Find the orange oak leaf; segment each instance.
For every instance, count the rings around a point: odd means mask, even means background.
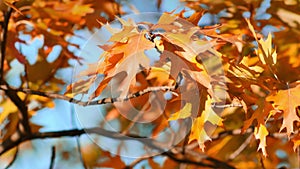
[[[128,38],[125,43],[116,42],[110,46],[101,47],[106,50],[102,56],[105,60],[99,66],[98,73],[105,74],[104,83],[101,82],[95,92],[95,97],[99,96],[103,90],[111,80],[113,80],[116,75],[122,72],[126,72],[126,76],[122,80],[118,86],[118,88],[121,92],[120,97],[125,97],[129,90],[130,85],[135,83],[135,76],[139,71],[141,66],[148,68],[150,64],[150,59],[145,55],[144,51],[149,49],[154,48],[154,44],[150,41],[145,38],[145,32],[138,32],[133,29],[131,36],[127,37]],[[113,38],[115,39],[121,40],[126,37],[123,37],[118,36]]]
[[[257,122],[257,123],[258,128],[260,124],[265,124],[265,120],[268,118],[269,114],[272,109],[272,105],[268,102],[267,102],[263,99],[259,99],[257,103],[257,108],[249,119],[245,120],[244,123],[243,131],[244,131],[250,127],[255,119]]]
[[[300,82],[294,82],[296,83],[289,84],[287,85],[287,89],[280,90],[277,92],[272,92],[266,99],[267,101],[272,102],[275,108],[283,111],[283,123],[280,130],[281,131],[285,128],[286,128],[286,132],[290,137],[290,134],[294,132],[293,123],[296,121],[300,121],[300,119],[297,115],[296,109],[300,104]]]

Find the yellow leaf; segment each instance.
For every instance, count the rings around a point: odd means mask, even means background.
[[[211,106],[211,100],[212,100],[208,94],[205,106],[205,110],[202,112],[201,116],[196,118],[193,122],[191,130],[191,133],[189,138],[189,142],[194,141],[192,140],[197,140],[200,148],[201,148],[203,152],[205,147],[204,143],[208,140],[211,140],[209,136],[207,134],[204,128],[204,124],[207,122],[210,122],[211,124],[221,126],[222,124],[222,118],[217,115],[214,111]]]
[[[1,111],[0,114],[0,124],[3,123],[3,122],[7,116],[11,113],[14,113],[18,111],[18,109],[13,102],[10,102],[12,101],[8,99],[4,101],[1,105],[1,106],[3,109],[2,113]]]
[[[168,66],[169,65],[163,65],[162,68],[158,67],[151,67],[151,69],[149,73],[149,74],[146,79],[148,80],[155,79],[155,85],[160,86],[167,84],[170,80],[169,76],[170,74],[170,70]]]
[[[204,129],[204,122],[202,118],[200,117],[199,117],[195,119],[192,125],[191,132],[189,139],[189,143],[194,140],[198,140],[197,141],[201,150],[204,151],[205,146],[204,144],[207,140],[211,140],[211,139],[207,134]]]
[[[207,99],[205,105],[205,110],[202,112],[201,117],[201,119],[202,117],[205,123],[207,121],[214,125],[216,125],[221,126],[222,124],[222,118],[215,113],[211,106],[212,99],[211,99],[209,95],[208,94]]]
[[[277,55],[276,50],[272,48],[272,37],[270,33],[269,33],[267,38],[265,41],[262,39],[258,40],[258,39],[253,26],[250,22],[249,19],[246,19],[246,21],[250,30],[258,44],[258,50],[256,50],[257,54],[259,57],[259,58],[263,64],[267,64],[272,65],[276,64],[277,60]]]
[[[173,23],[176,19],[176,16],[165,13],[163,13],[158,22],[158,24],[169,24]]]
[[[89,4],[83,5],[77,4],[76,3],[73,7],[71,12],[73,15],[84,16],[89,13],[93,13],[94,11],[94,10],[91,6],[93,5]]]
[[[247,19],[245,19],[251,32],[256,40],[257,42],[258,40],[257,36],[254,29],[254,28],[249,19],[245,18]]]
[[[269,32],[267,39],[265,41],[262,39],[261,38],[258,42],[261,46],[262,47],[258,50],[256,50],[257,53],[259,57],[263,64],[267,64],[268,62],[269,61],[265,59],[264,55],[266,55],[267,58],[271,57],[272,58],[271,62],[272,60],[271,64],[276,64],[277,59],[277,55],[276,50],[273,50],[272,45],[272,37],[270,33]]]
[[[190,103],[186,103],[184,107],[179,111],[171,115],[171,117],[169,117],[168,121],[180,119],[183,119],[191,116],[192,104]]]
[[[258,149],[259,150],[261,149],[263,153],[263,154],[266,158],[267,154],[266,149],[267,144],[266,146],[266,137],[269,133],[266,127],[262,124],[260,124],[259,128],[255,127],[254,134],[256,139],[259,139],[260,141]]]

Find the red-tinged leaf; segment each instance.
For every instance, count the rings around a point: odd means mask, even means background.
[[[103,160],[101,161],[105,161],[94,165],[95,167],[99,167],[114,168],[125,168],[126,164],[122,161],[121,157],[117,155],[113,156],[108,152],[105,153],[105,154],[108,158],[107,160]]]
[[[150,167],[154,169],[162,169],[162,167],[157,163],[152,159],[154,158],[149,158],[148,161]]]
[[[266,125],[260,124],[259,127],[255,127],[254,134],[256,139],[259,139],[260,141],[258,149],[259,150],[261,149],[263,153],[263,155],[266,157],[267,156],[266,147],[267,146],[266,141],[266,137],[269,133],[266,127],[264,126]]]
[[[94,97],[98,96],[107,85],[106,83],[113,79],[116,75],[122,72],[126,72],[126,76],[121,80],[119,85],[115,87],[121,92],[120,97],[124,98],[128,94],[129,88],[131,84],[135,85],[135,78],[140,69],[140,66],[147,68],[149,67],[150,61],[148,57],[144,53],[145,50],[153,48],[154,44],[150,41],[145,38],[145,32],[140,33],[135,33],[135,35],[130,37],[126,43],[120,43],[118,42],[112,45],[112,47],[101,57],[105,57],[104,63],[108,64],[103,70],[101,65],[98,71],[100,73],[105,73],[106,77],[105,76],[105,81],[101,83],[95,93]],[[114,56],[123,56],[118,58]]]
[[[179,164],[175,161],[169,158],[167,158],[164,162],[162,169],[171,168],[169,169],[174,168],[175,169],[176,167],[177,169]]]
[[[8,56],[10,56],[17,59],[20,63],[25,64],[27,63],[26,57],[21,53],[20,52],[15,46],[16,41],[17,42],[25,44],[26,42],[22,40],[19,39],[17,35],[17,31],[16,33],[15,30],[11,30],[13,31],[9,31],[7,35],[9,40],[7,42],[7,48],[8,46],[7,50]]]
[[[286,128],[286,132],[289,137],[291,135],[290,134],[294,132],[294,122],[297,121],[299,122],[300,120],[299,116],[297,114],[296,109],[300,104],[300,82],[296,82],[291,84],[287,84],[287,89],[281,90],[277,92],[272,92],[266,99],[267,101],[272,102],[275,108],[276,108],[283,111],[283,123],[280,130],[282,131],[285,127]]]

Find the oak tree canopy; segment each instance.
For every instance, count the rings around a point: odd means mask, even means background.
[[[300,138],[299,132],[300,119],[300,2],[296,0],[226,0],[222,1],[210,0],[190,0],[170,1],[164,0],[136,2],[132,0],[79,0],[5,0],[0,2],[0,163],[0,168],[18,168],[22,167],[48,168],[204,168],[300,168],[299,154]],[[170,10],[171,3],[179,5]]]

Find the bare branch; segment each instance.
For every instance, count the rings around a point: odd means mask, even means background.
[[[83,106],[96,105],[112,103],[117,102],[122,102],[130,100],[130,99],[138,97],[146,94],[151,92],[164,91],[174,91],[176,87],[177,86],[163,86],[153,87],[149,87],[143,90],[130,94],[127,96],[123,98],[104,98],[100,100],[92,101],[81,101],[64,95],[55,93],[45,92],[38,91],[29,89],[19,89],[7,88],[6,86],[2,85],[1,84],[0,89],[7,91],[21,92],[26,94],[37,95],[54,99],[58,99],[63,100]]]
[[[4,18],[3,27],[3,31],[1,35],[0,36],[1,40],[0,38],[0,85],[7,86],[8,86],[7,83],[4,82],[4,64],[6,53],[6,49],[8,32],[8,28],[9,20],[10,20],[13,9],[10,7],[8,7],[8,11],[5,13]],[[18,108],[20,112],[20,117],[21,126],[19,126],[19,129],[22,134],[24,131],[30,133],[30,128],[28,120],[28,113],[27,108],[25,104],[17,94],[17,92],[12,90],[5,90],[6,95],[10,98],[10,99]]]
[[[55,156],[56,156],[55,146],[53,146],[51,150],[51,157],[49,169],[53,169],[54,167]]]
[[[76,140],[77,146],[80,160],[84,168],[85,169],[87,169],[87,167],[83,158],[82,151],[81,150],[80,137],[78,136],[77,135]]]
[[[126,169],[131,169],[135,167],[135,166],[141,162],[150,158],[153,158],[151,157],[145,156],[147,157],[142,157],[138,158],[135,160],[130,164],[123,168]]]
[[[8,7],[8,11],[5,13],[4,17],[4,21],[2,25],[3,25],[3,30],[2,35],[0,35],[0,66],[0,77],[1,83],[3,80],[4,63],[5,59],[6,51],[6,46],[8,31],[8,25],[13,9],[10,7]]]
[[[54,138],[70,136],[71,137],[75,136],[79,136],[83,134],[96,134],[107,137],[120,140],[135,140],[140,142],[154,149],[156,149],[163,152],[161,155],[166,156],[173,160],[177,162],[190,164],[194,164],[200,166],[214,168],[219,165],[221,164],[225,166],[228,166],[226,167],[232,169],[235,167],[232,167],[225,163],[217,160],[215,159],[213,160],[209,159],[211,158],[205,159],[210,161],[209,165],[201,161],[201,158],[198,158],[198,160],[192,160],[188,158],[187,158],[182,154],[182,150],[178,151],[177,149],[176,151],[172,150],[177,147],[175,147],[172,149],[164,152],[164,149],[160,146],[158,142],[152,139],[139,136],[135,135],[123,135],[117,132],[110,131],[100,128],[95,127],[97,128],[80,129],[66,130],[53,132],[37,133],[33,133],[29,135],[25,135],[17,140],[13,141],[6,142],[6,141],[1,145],[0,146],[0,155],[4,154],[6,152],[12,148],[26,141],[31,140],[37,139]],[[214,164],[218,161],[219,164]],[[177,148],[182,149],[181,147],[176,148],[179,149]],[[187,152],[186,150],[185,155]]]
[[[17,91],[7,89],[9,90],[5,90],[5,94],[9,97],[9,99],[13,102],[20,112],[19,115],[19,119],[21,124],[18,128],[21,134],[27,133],[31,133],[31,129],[29,123],[28,113],[28,109],[26,105],[22,99],[17,95]],[[6,86],[8,86],[7,83]]]
[[[39,133],[40,132],[25,135],[16,140],[11,140],[9,139],[4,141],[0,146],[0,155],[1,155],[9,150],[14,147],[26,141],[31,140],[37,139],[54,138],[64,137],[68,136],[72,137],[75,136],[79,136],[83,134],[96,134],[115,139],[124,140],[129,140],[145,138],[146,137],[142,137],[134,135],[122,135],[119,133],[110,131],[95,127],[96,128],[81,129],[65,130],[53,132],[49,132]]]

